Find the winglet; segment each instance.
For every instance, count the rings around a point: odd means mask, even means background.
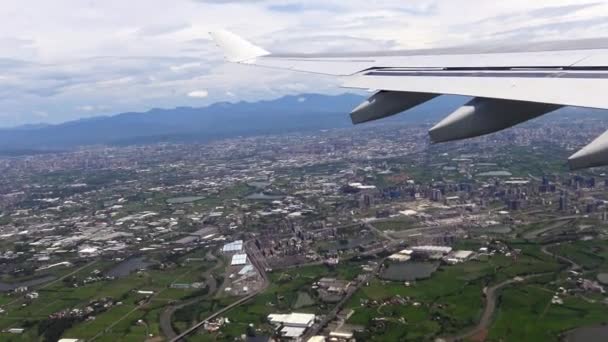
[[[211,37],[215,42],[223,51],[226,59],[231,62],[243,62],[258,57],[259,57],[271,54],[264,49],[255,45],[244,39],[226,30],[219,30],[217,31],[210,32]]]

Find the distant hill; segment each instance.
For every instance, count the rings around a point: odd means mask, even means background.
[[[218,103],[202,108],[180,107],[173,109],[153,109],[147,112],[139,113],[133,112],[78,120],[55,125],[30,125],[7,129],[0,129],[0,153],[9,154],[17,154],[21,151],[51,150],[68,149],[84,145],[104,144],[113,145],[147,143],[166,141],[179,142],[200,142],[231,137],[348,127],[352,126],[348,114],[353,108],[364,100],[362,96],[351,94],[332,96],[313,94],[305,94],[296,96],[288,96],[268,101],[228,103]],[[463,102],[464,98],[452,97],[441,97],[407,114],[391,120],[406,120],[414,122],[427,121],[432,122]]]

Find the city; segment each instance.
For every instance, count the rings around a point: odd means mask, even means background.
[[[159,143],[128,146],[92,146],[70,151],[1,158],[0,163],[0,229],[1,257],[0,339],[8,341],[377,341],[508,341],[583,341],[588,334],[605,334],[608,276],[608,176],[602,168],[570,173],[563,160],[598,134],[608,122],[603,117],[557,115],[502,132],[462,142],[431,145],[426,134],[430,125],[393,122],[360,127],[224,139],[204,143],[182,144]]]

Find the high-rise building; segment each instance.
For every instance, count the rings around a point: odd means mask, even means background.
[[[442,194],[441,190],[437,189],[432,189],[431,194],[431,200],[434,201],[438,202],[442,200]]]
[[[567,194],[562,194],[559,199],[559,210],[562,211],[567,211],[568,209],[568,201]]]

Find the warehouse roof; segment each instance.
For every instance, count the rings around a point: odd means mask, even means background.
[[[232,258],[231,265],[234,266],[241,265],[245,265],[247,262],[247,255],[245,254],[236,254],[232,256]]]
[[[281,323],[287,326],[294,325],[298,326],[303,325],[310,326],[314,322],[315,316],[314,314],[298,313],[293,313],[289,314],[270,314],[268,317],[271,323]]]
[[[239,252],[242,250],[243,246],[243,242],[242,240],[238,240],[227,244],[223,246],[222,251],[225,252]]]

